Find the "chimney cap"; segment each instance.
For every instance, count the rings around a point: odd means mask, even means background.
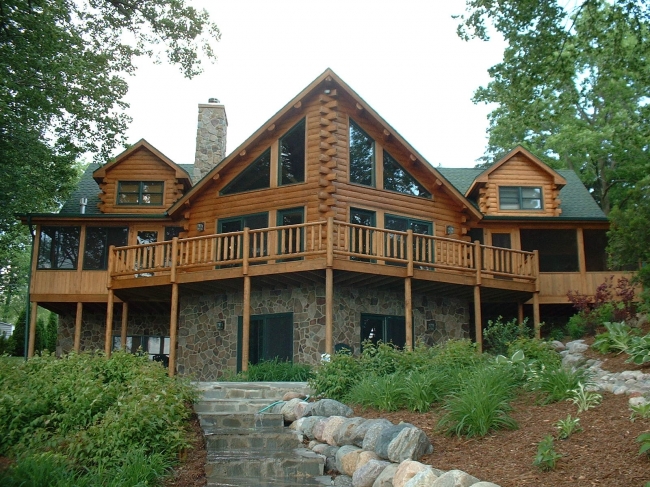
[[[220,104],[220,100],[217,98],[214,97],[210,98],[209,97],[208,103]]]

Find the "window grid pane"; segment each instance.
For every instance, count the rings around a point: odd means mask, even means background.
[[[370,186],[374,186],[374,140],[365,133],[357,124],[350,120],[349,135],[350,182]]]
[[[304,182],[305,170],[305,123],[303,119],[283,137],[280,140],[279,146],[280,154],[280,171],[279,184],[284,185]]]
[[[426,198],[431,198],[431,194],[407,171],[387,152],[383,151],[383,179],[384,189],[394,191],[405,194]]]
[[[499,208],[502,210],[542,210],[542,195],[540,187],[507,187],[499,187]]]

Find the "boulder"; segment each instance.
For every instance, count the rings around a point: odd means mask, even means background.
[[[429,487],[439,478],[434,472],[432,468],[427,468],[419,472],[406,483],[404,487]]]
[[[284,401],[289,401],[295,398],[299,399],[304,400],[307,396],[301,393],[293,391],[289,391],[284,394],[284,395],[282,399]]]
[[[372,460],[380,460],[380,458],[374,452],[370,451],[362,450],[362,451],[359,456],[357,467],[358,468],[359,468],[369,461]]]
[[[410,460],[406,460],[401,462],[398,467],[393,478],[393,487],[404,487],[406,483],[418,473],[430,467],[427,466],[419,462]]]
[[[476,478],[460,470],[451,470],[440,476],[429,487],[469,487],[474,485],[480,481]]]
[[[384,426],[392,426],[392,423],[386,419],[382,418],[376,419],[370,419],[358,425],[353,431],[350,443],[362,448],[365,436],[369,428],[379,423],[384,424]]]
[[[346,445],[339,448],[336,454],[336,470],[343,474],[351,476],[356,468],[358,457],[362,450],[357,447],[350,445]]]
[[[356,428],[361,424],[365,422],[365,419],[360,417],[352,417],[354,418],[349,418],[344,421],[333,435],[333,439],[334,443],[340,446],[345,445],[350,445],[355,443],[351,440],[355,434]]]
[[[364,450],[375,451],[378,442],[383,431],[391,428],[395,426],[388,421],[382,422],[381,421],[375,423],[368,428],[366,432],[363,440],[362,447]]]
[[[472,485],[472,487],[500,487],[500,486],[491,482],[488,482],[482,481]]]
[[[323,431],[321,440],[331,445],[336,445],[333,437],[336,432],[346,419],[341,416],[331,416],[328,421]]]
[[[433,452],[433,446],[424,432],[418,428],[412,427],[402,429],[394,439],[389,443],[387,452],[388,458],[391,462],[399,463],[407,459],[414,460],[419,460],[422,456]]]
[[[372,487],[393,487],[393,479],[398,468],[398,465],[391,463],[384,469],[374,482]]]
[[[358,465],[352,476],[352,483],[353,487],[372,487],[376,480],[382,472],[391,463],[385,461],[373,459],[362,465]]]
[[[413,428],[413,425],[406,423],[401,423],[390,427],[382,429],[382,430],[375,444],[374,450],[380,458],[389,459],[388,450],[389,445],[399,434],[403,430],[410,427]],[[364,443],[364,449],[371,449],[365,447],[365,440]]]
[[[340,475],[335,477],[332,481],[332,485],[336,487],[352,487],[352,479],[350,476],[344,475]]]
[[[317,421],[314,425],[312,429],[312,435],[314,439],[318,441],[323,442],[323,432],[330,418],[325,417],[321,417],[321,419]]]
[[[353,410],[346,405],[335,400],[329,399],[323,399],[313,403],[309,403],[304,412],[304,416],[323,416],[327,417],[332,416],[336,416],[351,417],[353,414]]]
[[[303,417],[292,423],[291,428],[296,430],[297,433],[301,434],[309,439],[314,439],[313,429],[317,422],[325,418],[321,416],[311,416],[309,417]]]
[[[283,407],[281,409],[281,413],[284,417],[284,422],[295,422],[298,418],[296,412],[296,406],[304,401],[299,398],[294,398],[284,403]]]

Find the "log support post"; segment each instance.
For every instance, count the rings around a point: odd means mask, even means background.
[[[34,357],[35,347],[35,340],[37,319],[38,307],[38,302],[32,302],[31,305],[30,321],[29,326],[29,337],[27,355],[28,359]]]
[[[521,324],[524,322],[524,311],[523,302],[519,301],[517,304],[518,319],[518,323]]]
[[[533,295],[533,313],[534,319],[535,337],[539,339],[541,338],[540,313],[539,296],[539,292],[535,292]]]
[[[123,302],[122,307],[121,335],[121,350],[126,350],[127,336],[128,314],[129,306],[127,302]]]
[[[108,290],[107,310],[106,317],[105,351],[106,358],[110,358],[112,346],[113,319],[114,305],[114,293],[112,288]]]
[[[334,240],[333,233],[334,223],[332,217],[328,217],[327,221],[326,236],[326,275],[325,290],[326,294],[325,298],[326,304],[325,316],[326,320],[325,339],[325,353],[331,355],[334,353],[333,340],[333,308],[334,294],[333,261],[333,248]]]
[[[75,323],[74,346],[74,351],[78,354],[80,351],[80,345],[82,324],[83,312],[83,303],[78,301],[76,309]]]
[[[169,362],[168,376],[172,377],[175,375],[176,365],[176,349],[177,335],[178,313],[178,300],[179,294],[178,283],[174,282],[172,284],[170,319],[170,339]]]
[[[482,322],[481,303],[481,297],[480,288],[482,281],[482,251],[480,241],[477,240],[474,242],[475,250],[476,281],[474,288],[474,322],[477,348],[481,353],[483,350]]]
[[[408,350],[412,350],[414,345],[413,342],[413,335],[412,292],[412,277],[406,277],[404,282],[405,296],[405,328],[406,326],[405,335],[405,348]]]
[[[243,261],[242,266],[243,277],[244,281],[243,300],[242,319],[243,323],[242,330],[242,343],[241,349],[242,353],[241,360],[241,367],[242,371],[248,371],[249,353],[250,331],[250,305],[251,285],[250,276],[248,276],[250,240],[249,228],[245,227],[243,235],[242,254]]]

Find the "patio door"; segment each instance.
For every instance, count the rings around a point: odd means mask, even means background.
[[[376,345],[379,342],[390,343],[402,349],[406,343],[405,316],[382,315],[361,313],[361,338],[362,348],[364,341],[369,341]]]
[[[254,365],[264,361],[268,361],[276,359],[280,361],[293,361],[293,313],[280,313],[276,314],[255,315],[250,317],[249,350],[249,363]],[[241,371],[241,355],[243,331],[243,317],[239,316],[238,331],[238,351],[237,370]]]

